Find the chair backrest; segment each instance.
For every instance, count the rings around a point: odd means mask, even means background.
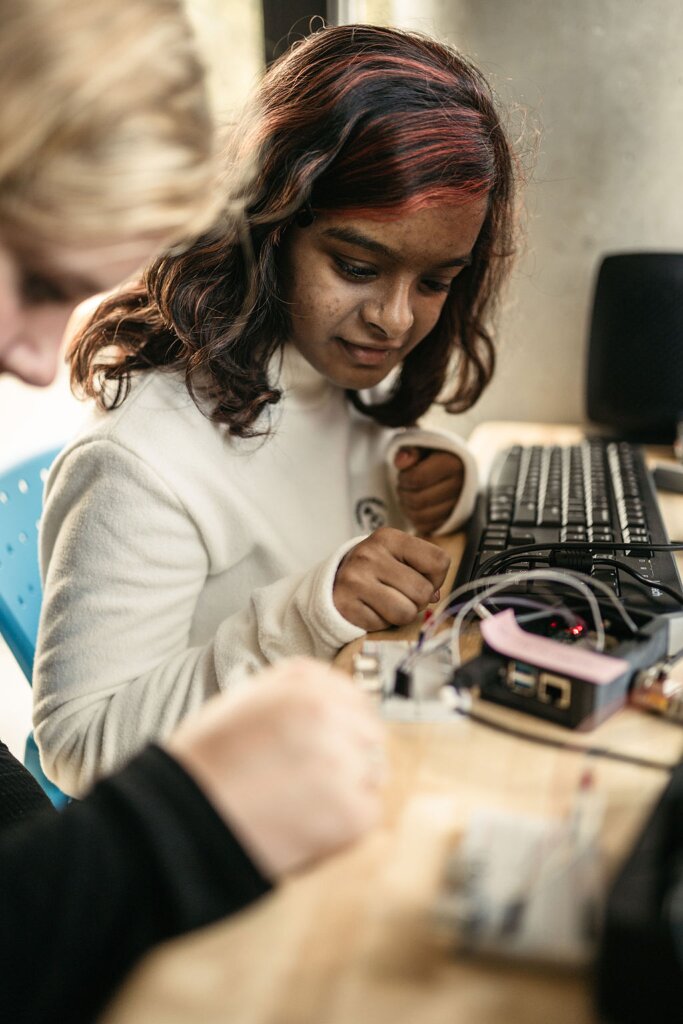
[[[44,482],[49,467],[60,449],[55,449],[30,458],[0,475],[0,631],[25,675],[31,681],[42,594],[39,571],[37,545],[38,526],[41,514]]]
[[[44,483],[49,467],[60,449],[54,449],[26,460],[0,475],[0,631],[30,684],[31,682],[42,596],[37,545],[38,530],[41,513]],[[24,759],[25,765],[43,788],[56,808],[63,808],[70,801],[44,774],[32,731],[27,738]]]

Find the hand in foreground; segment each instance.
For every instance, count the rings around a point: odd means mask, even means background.
[[[435,544],[390,527],[382,527],[351,549],[340,562],[333,589],[333,600],[340,614],[350,622],[369,632],[395,625],[409,625],[428,604],[439,600],[439,590],[445,578],[450,562],[448,555]]]
[[[397,486],[399,503],[404,514],[421,536],[430,535],[444,523],[452,511],[462,491],[464,479],[464,464],[458,456],[449,452],[410,446],[399,449],[394,458],[394,465],[399,472]]]
[[[366,699],[342,673],[321,662],[301,658],[283,662],[260,675],[238,692],[219,695],[180,725],[165,746],[195,780],[258,865],[270,878],[278,878],[330,853],[360,837],[379,819],[383,760],[383,729]]]

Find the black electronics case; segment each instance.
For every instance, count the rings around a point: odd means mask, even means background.
[[[683,1019],[683,762],[675,770],[670,782],[608,894],[595,979],[597,1005],[602,1020],[611,1024],[679,1024]]]

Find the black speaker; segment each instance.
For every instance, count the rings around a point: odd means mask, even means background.
[[[587,413],[589,418],[626,440],[671,444],[675,438],[677,421],[683,420],[683,253],[636,252],[608,255],[602,260],[595,284],[589,342],[587,381]]]

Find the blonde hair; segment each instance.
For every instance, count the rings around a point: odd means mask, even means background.
[[[214,216],[213,128],[205,90],[204,71],[195,51],[193,36],[180,0],[0,0],[0,236],[50,242],[117,241],[139,236],[169,239],[201,232]]]

